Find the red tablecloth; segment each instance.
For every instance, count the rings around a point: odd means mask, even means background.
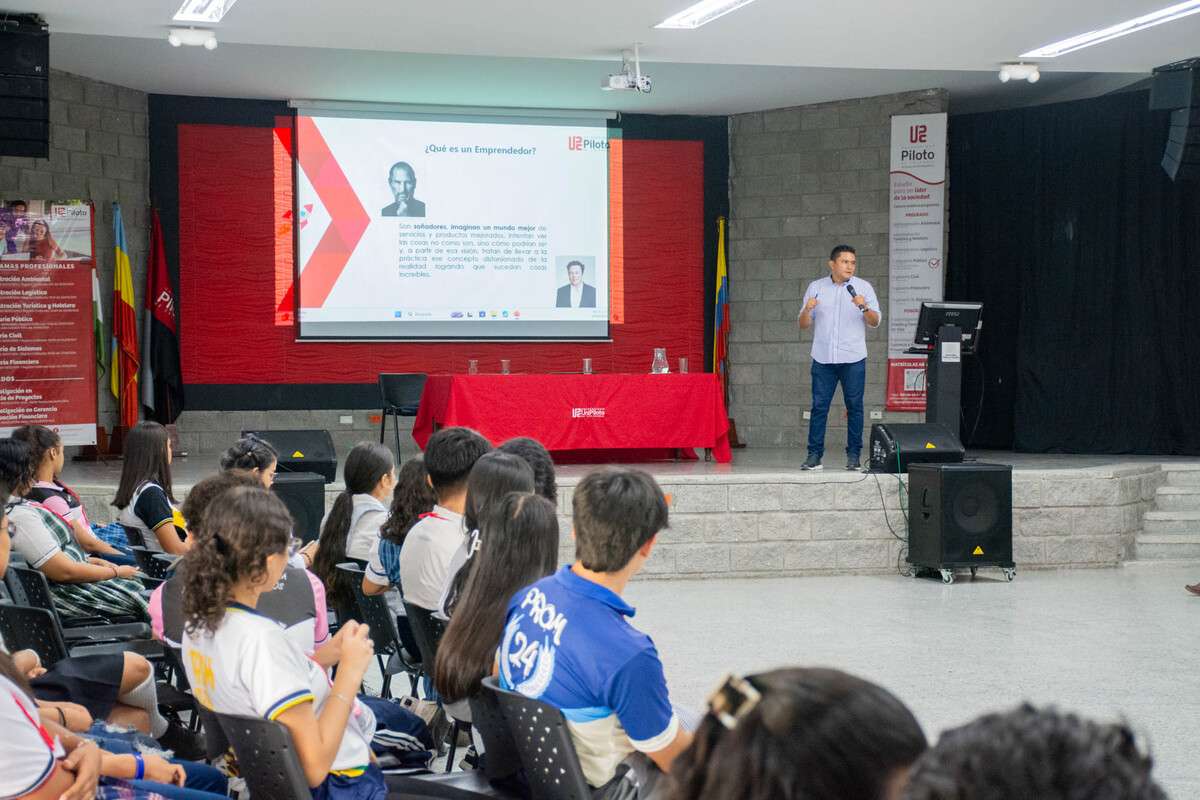
[[[468,426],[497,443],[518,436],[534,437],[551,451],[709,448],[718,462],[729,462],[728,418],[717,376],[707,373],[684,374],[512,375],[430,375],[427,381],[413,429],[413,437],[423,449],[436,426]]]

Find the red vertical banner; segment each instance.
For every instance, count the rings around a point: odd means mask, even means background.
[[[9,436],[15,427],[36,423],[56,430],[66,445],[96,444],[97,386],[92,281],[94,266],[94,214],[90,203],[29,200],[6,202],[0,208],[0,436]]]

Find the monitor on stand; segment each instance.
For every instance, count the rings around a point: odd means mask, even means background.
[[[921,307],[913,347],[908,352],[928,355],[926,375],[926,422],[941,424],[957,437],[960,426],[962,377],[962,354],[975,352],[982,324],[982,303],[961,301],[957,302],[924,302]]]

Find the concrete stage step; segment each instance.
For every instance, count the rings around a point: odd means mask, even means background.
[[[1200,511],[1150,511],[1145,514],[1143,522],[1143,531],[1147,534],[1155,535],[1166,534],[1188,534],[1193,533],[1200,534]]]
[[[1200,511],[1200,485],[1186,486],[1167,485],[1159,487],[1156,491],[1155,502],[1155,509],[1159,511]]]
[[[1167,477],[1167,484],[1173,486],[1183,486],[1200,487],[1200,464],[1192,464],[1164,464],[1163,468]]]
[[[1137,537],[1136,546],[1136,557],[1139,561],[1200,559],[1200,533],[1182,534],[1165,534],[1159,535],[1142,533]]]

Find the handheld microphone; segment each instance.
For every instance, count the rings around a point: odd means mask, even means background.
[[[851,284],[847,283],[847,290],[851,297],[853,298],[857,296],[857,294],[854,288]],[[865,314],[868,309],[865,304],[859,307],[861,312]]]

